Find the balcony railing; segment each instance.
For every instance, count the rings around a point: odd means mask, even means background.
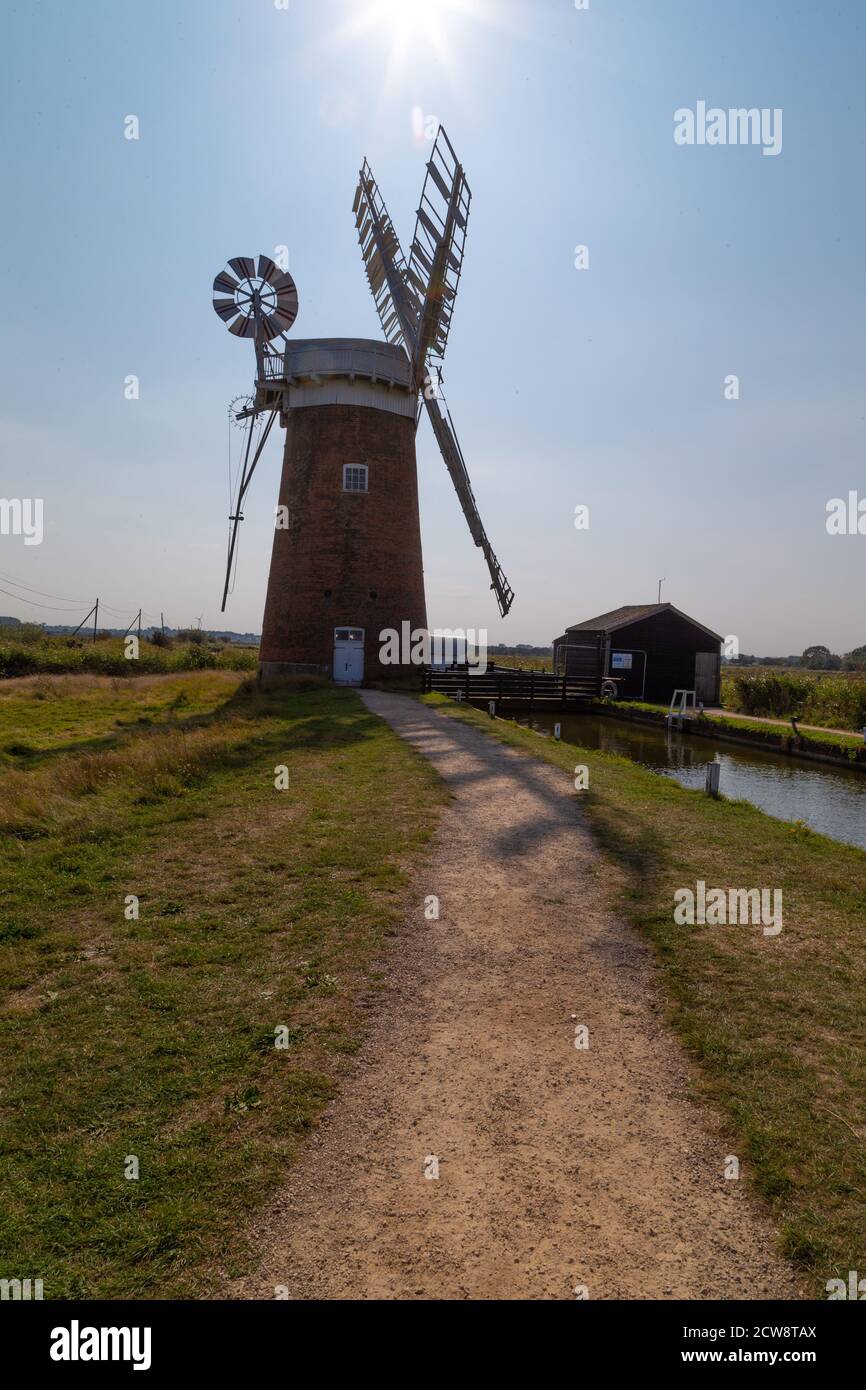
[[[276,380],[283,380],[285,376],[285,370],[283,354],[265,349],[263,361],[263,370],[260,379],[271,381]]]

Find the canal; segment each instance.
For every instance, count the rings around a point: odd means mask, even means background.
[[[771,816],[788,821],[800,821],[828,837],[866,848],[866,773],[790,758],[773,752],[675,732],[611,718],[588,715],[532,715],[532,727],[552,733],[556,721],[561,724],[561,739],[577,746],[622,755],[689,788],[704,789],[707,764],[715,760],[721,764],[720,791],[726,798],[747,800]]]

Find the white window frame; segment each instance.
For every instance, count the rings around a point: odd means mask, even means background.
[[[342,491],[345,493],[352,493],[359,494],[368,492],[369,474],[368,464],[343,464],[343,482]],[[362,471],[363,477],[363,487],[347,486],[347,481],[350,470],[358,470]]]

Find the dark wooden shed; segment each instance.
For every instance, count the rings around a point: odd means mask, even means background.
[[[611,677],[617,680],[619,697],[668,704],[675,689],[695,690],[696,699],[709,706],[720,702],[720,661],[722,638],[668,603],[627,605],[572,626],[554,641],[554,669],[558,674]]]

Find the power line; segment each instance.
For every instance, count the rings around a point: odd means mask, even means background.
[[[90,600],[82,598],[81,600],[67,596],[62,596],[44,591],[40,591],[36,588],[22,582],[7,574],[0,572],[0,577],[15,587],[40,595],[40,597],[49,597],[61,599],[62,601],[72,603],[81,603],[90,602]]]
[[[131,608],[120,610],[104,603],[100,605],[104,611],[121,618],[128,616],[131,613],[135,613],[138,611]]]
[[[14,588],[22,589],[29,593],[35,593],[42,597],[49,597],[59,599],[63,602],[77,606],[92,601],[84,598],[79,599],[68,596],[61,596],[45,591],[41,591],[10,576],[0,572],[0,576],[8,583],[12,584]],[[106,610],[120,616],[125,616],[129,613],[137,612],[130,606],[122,610],[103,604]],[[28,602],[27,598],[20,601]],[[9,596],[17,597],[13,593]]]
[[[0,571],[0,578],[29,594],[37,594],[40,598],[45,597],[59,599],[64,606],[46,605],[4,588],[0,586],[0,592],[25,604],[53,612],[74,612],[79,610],[82,605],[86,604],[92,607],[92,600],[83,598],[79,600],[68,596],[62,596],[38,589]],[[105,612],[122,619],[139,612],[130,606],[121,610],[101,601],[100,608]],[[154,614],[146,614],[154,625],[160,625]]]
[[[0,587],[0,592],[21,602],[47,611],[58,612],[75,612],[80,611],[81,604],[61,608],[51,605],[46,605],[27,599],[20,595],[7,590]]]

